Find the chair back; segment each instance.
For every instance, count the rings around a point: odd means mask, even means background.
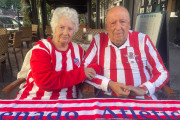
[[[88,33],[93,35],[94,38],[94,34],[95,35],[99,33],[107,31],[104,29],[87,29],[87,31]]]
[[[79,28],[78,32],[74,35],[72,39],[75,40],[77,40],[82,41],[83,39],[82,38],[83,32],[83,28]],[[99,33],[107,31],[104,29],[87,29],[87,33],[86,31],[87,34],[92,34],[94,38],[94,34],[95,35]]]
[[[81,41],[82,40],[83,28],[79,28],[79,29],[73,37],[72,39],[76,40],[80,40]]]
[[[37,34],[38,30],[38,25],[36,24],[32,24],[32,32],[33,34]]]
[[[5,54],[7,51],[8,53],[8,42],[10,34],[2,34],[4,35],[0,35],[0,55]]]
[[[16,48],[20,48],[21,46],[21,41],[22,31],[18,31],[20,32],[15,32],[13,38],[13,47]]]
[[[22,40],[24,38],[32,38],[32,27],[21,27],[20,26],[19,31],[22,31],[22,37],[21,35]]]
[[[5,28],[0,28],[0,35],[5,34],[7,34],[7,29]]]
[[[52,31],[51,26],[46,26],[46,33],[47,37],[51,37],[52,35]]]

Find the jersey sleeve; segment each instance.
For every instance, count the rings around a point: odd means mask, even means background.
[[[153,95],[155,91],[161,88],[162,88],[162,86],[168,82],[169,78],[169,73],[165,67],[163,63],[162,59],[152,42],[148,36],[146,34],[145,41],[145,51],[147,59],[147,66],[150,71],[152,75],[150,76],[152,76],[150,80],[144,83],[144,84],[148,89],[151,96],[152,93]]]
[[[97,45],[95,39],[95,37],[94,37],[85,55],[84,59],[82,63],[82,66],[87,67],[89,67],[93,65],[93,64],[97,64],[98,63],[97,60],[97,54],[98,50]],[[97,72],[97,74],[93,80],[88,80],[84,81],[90,84],[99,89],[102,89],[103,91],[107,91],[109,81],[111,80],[107,78],[99,74],[101,74],[101,71],[100,71],[96,71],[100,69],[99,68],[98,66],[96,69],[95,67],[96,72]]]

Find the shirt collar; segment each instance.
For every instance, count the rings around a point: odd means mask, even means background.
[[[123,45],[118,48],[119,49],[123,49],[129,46],[130,46],[129,39],[129,33],[126,41]],[[117,48],[111,41],[109,37],[108,42],[108,46],[112,46],[116,48]]]

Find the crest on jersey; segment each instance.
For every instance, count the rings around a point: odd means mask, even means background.
[[[128,55],[126,55],[124,56],[130,58],[128,59],[133,59],[139,55],[135,55],[133,52],[129,52]]]
[[[78,58],[74,58],[74,62],[78,67],[80,64],[79,59]]]
[[[134,56],[133,52],[129,52],[129,59],[133,59],[134,57]]]

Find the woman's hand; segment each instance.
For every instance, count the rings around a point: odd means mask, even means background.
[[[110,80],[108,85],[111,90],[119,97],[121,97],[125,98],[129,96],[130,92],[127,86],[121,83],[115,82],[111,80]]]
[[[91,80],[95,78],[96,72],[94,69],[89,67],[90,68],[84,68],[84,71],[86,76],[88,80]]]

